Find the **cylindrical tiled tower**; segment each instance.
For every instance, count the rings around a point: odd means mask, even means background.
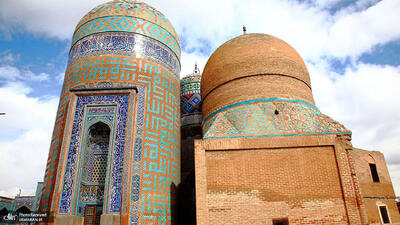
[[[174,196],[174,191],[180,180],[180,89],[179,84],[180,62],[180,46],[177,34],[169,21],[163,14],[144,3],[127,0],[115,0],[96,7],[81,19],[74,33],[49,154],[41,203],[41,211],[55,211],[56,224],[60,220],[81,221],[90,219],[101,220],[101,224],[167,224],[171,222],[171,207]]]

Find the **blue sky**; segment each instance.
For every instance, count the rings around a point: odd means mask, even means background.
[[[202,70],[211,53],[224,42],[242,33],[242,26],[246,25],[248,33],[267,33],[283,39],[295,48],[303,58],[306,63],[310,73],[314,97],[320,110],[353,131],[353,145],[360,148],[382,151],[385,155],[396,192],[400,190],[400,72],[400,0],[253,0],[245,1],[235,0],[221,1],[203,0],[201,4],[197,1],[185,0],[171,0],[167,1],[149,0],[145,1],[164,13],[171,21],[180,37],[182,48],[182,76],[191,72],[196,61]],[[101,0],[70,1],[52,0],[1,0],[0,5],[0,112],[6,112],[6,116],[0,116],[0,180],[0,195],[14,196],[20,187],[25,195],[34,193],[37,182],[43,179],[52,130],[72,35],[75,27],[81,17],[92,8],[107,1]]]

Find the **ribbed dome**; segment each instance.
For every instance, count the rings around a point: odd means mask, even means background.
[[[116,0],[100,5],[92,10],[81,19],[76,28],[73,37],[72,46],[81,39],[95,33],[110,32],[129,32],[136,33],[151,37],[163,43],[173,50],[178,57],[180,57],[180,49],[178,36],[170,22],[163,14],[152,7],[144,3],[128,0]]]
[[[243,101],[264,98],[280,98],[295,99],[305,101],[309,103],[314,104],[311,88],[310,77],[304,62],[295,49],[285,42],[275,37],[264,34],[245,34],[228,41],[219,47],[210,57],[206,65],[202,76],[201,89],[201,93],[203,101],[203,118],[223,107]]]

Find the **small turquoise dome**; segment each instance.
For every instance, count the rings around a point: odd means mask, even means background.
[[[201,75],[200,71],[197,66],[196,64],[193,73],[190,74],[181,79],[180,85],[181,89],[181,115],[192,114],[192,113],[201,112],[201,108],[200,106],[201,102],[200,87],[201,79]]]

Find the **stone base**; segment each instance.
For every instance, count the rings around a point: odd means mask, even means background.
[[[100,221],[100,225],[120,225],[120,215],[104,214],[102,215],[101,216]]]
[[[57,215],[55,218],[54,224],[57,225],[83,225],[84,221],[84,218],[79,216],[67,215]]]

